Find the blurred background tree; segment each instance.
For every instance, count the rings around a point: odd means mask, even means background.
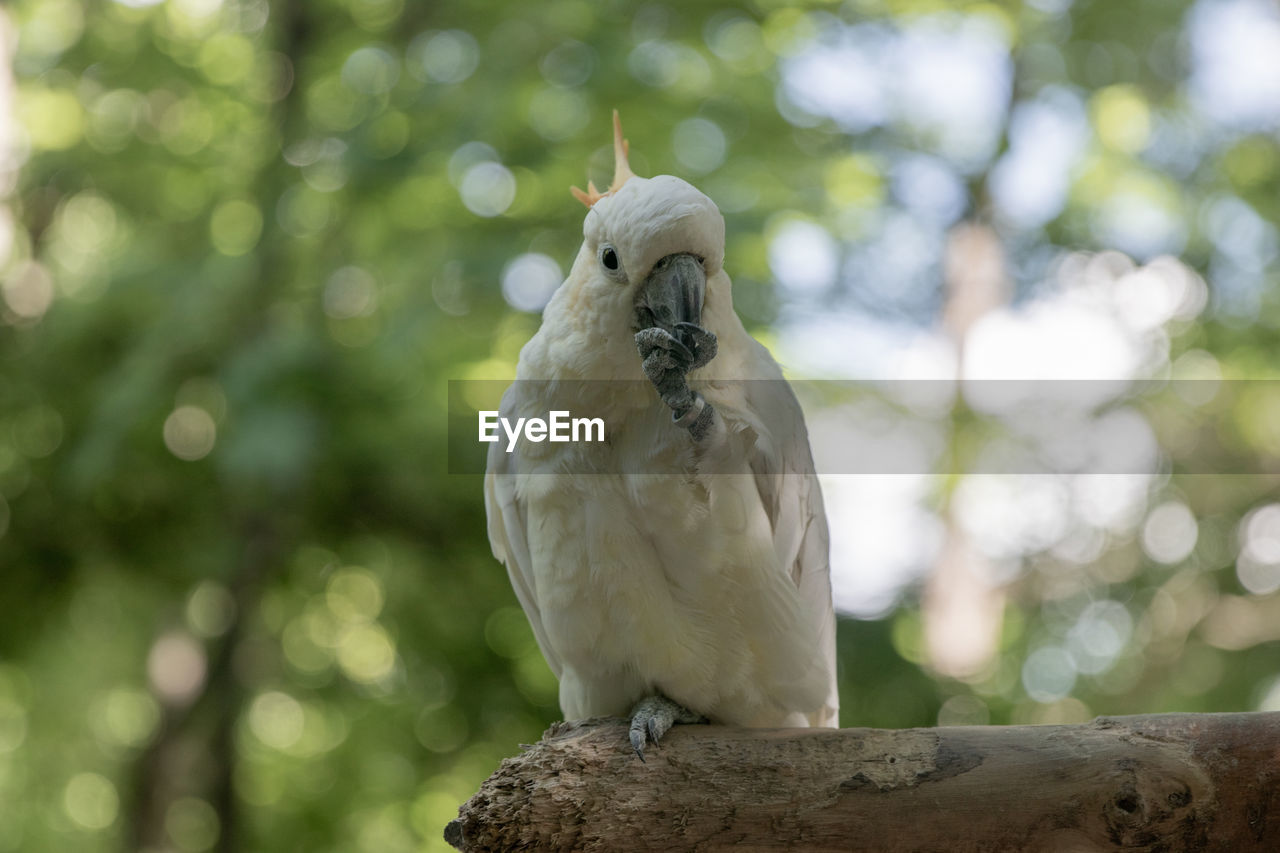
[[[1280,13],[1268,0],[1064,0],[682,3],[414,4],[396,0],[18,0],[0,11],[0,601],[0,850],[438,850],[443,825],[496,764],[558,717],[555,686],[486,540],[479,477],[446,473],[446,379],[505,379],[578,247],[582,211],[566,187],[610,175],[608,110],[622,110],[638,174],[677,173],[704,188],[725,212],[737,310],[799,378],[1185,378],[1185,385],[1125,386],[1096,400],[1098,443],[1134,451],[1107,477],[984,476],[984,449],[1006,447],[1017,419],[944,383],[941,443],[921,442],[916,467],[889,477],[829,477],[846,726],[1075,721],[1100,713],[1280,709],[1280,504],[1275,503],[1280,389],[1268,382],[1279,337],[1274,265],[1280,212]],[[873,442],[903,416],[902,382],[857,411],[810,401],[813,428]]]

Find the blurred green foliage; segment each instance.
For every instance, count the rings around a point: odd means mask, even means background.
[[[507,305],[498,282],[512,257],[536,251],[567,267],[578,246],[582,213],[567,186],[609,182],[608,109],[622,110],[636,172],[685,174],[726,208],[737,307],[766,340],[782,299],[771,285],[767,239],[776,214],[842,223],[851,207],[874,219],[889,202],[887,164],[897,153],[931,149],[930,136],[886,123],[859,136],[826,119],[796,123],[779,112],[779,64],[836,20],[897,26],[941,11],[987,21],[1005,34],[1014,64],[1012,91],[1000,119],[1051,82],[1084,93],[1094,134],[1063,211],[1009,249],[1030,256],[1037,247],[1105,248],[1092,226],[1099,201],[1119,185],[1156,200],[1186,224],[1185,260],[1204,272],[1215,255],[1200,212],[1203,199],[1229,193],[1275,224],[1280,213],[1277,139],[1265,132],[1216,135],[1185,171],[1146,157],[1154,130],[1196,119],[1185,104],[1184,2],[989,2],[711,3],[405,3],[400,0],[171,0],[155,3],[18,0],[1,12],[17,35],[6,143],[0,335],[0,850],[439,850],[443,825],[497,764],[559,716],[555,685],[486,539],[479,478],[444,473],[446,379],[507,378],[538,317]],[[1238,520],[1274,492],[1274,479],[1246,477],[1164,482],[1203,521],[1196,553],[1180,567],[1151,562],[1131,536],[1111,539],[1086,577],[1130,608],[1139,627],[1115,667],[1047,706],[1029,700],[1018,678],[1027,651],[1062,627],[1064,604],[1053,592],[1053,555],[1039,554],[1008,600],[995,668],[968,683],[929,673],[916,597],[883,619],[841,624],[844,725],[914,726],[950,721],[1044,721],[1104,713],[1255,709],[1278,671],[1275,597],[1241,591],[1233,574]],[[1172,349],[1212,352],[1227,377],[1270,373],[1277,341],[1275,298],[1269,289],[1247,315],[1206,316],[1177,330]],[[1212,445],[1246,467],[1277,450],[1274,400],[1250,398],[1222,415],[1222,433],[1182,442],[1189,457]],[[671,128],[693,115],[714,123],[729,154],[702,164],[675,156]],[[967,217],[986,218],[988,161],[967,175]]]

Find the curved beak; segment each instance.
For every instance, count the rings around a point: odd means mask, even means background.
[[[659,327],[674,335],[678,323],[701,324],[701,314],[705,298],[706,278],[701,259],[689,253],[679,253],[664,257],[656,264],[637,292],[635,307],[635,318],[638,329]]]

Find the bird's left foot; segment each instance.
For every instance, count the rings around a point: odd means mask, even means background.
[[[706,365],[717,353],[718,343],[714,333],[692,323],[682,322],[675,325],[675,334],[659,327],[646,328],[635,334],[635,341],[642,361],[642,369],[672,412],[674,424],[689,430],[695,440],[700,440],[709,432],[715,411],[701,396],[690,389],[687,383],[687,375],[690,371]]]
[[[647,743],[651,742],[656,745],[664,734],[676,723],[694,724],[709,722],[706,718],[661,695],[653,695],[641,700],[632,710],[629,736],[631,744],[638,757],[644,762],[644,753]]]

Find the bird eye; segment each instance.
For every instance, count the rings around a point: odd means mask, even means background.
[[[611,247],[605,247],[601,254],[601,261],[605,268],[611,271],[616,271],[619,267],[619,261],[615,250]]]

